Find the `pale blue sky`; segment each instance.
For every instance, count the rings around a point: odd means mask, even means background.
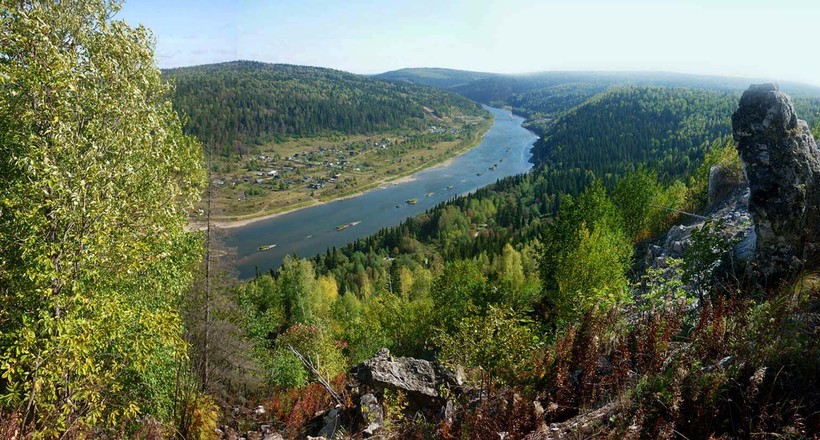
[[[242,59],[330,67],[357,73],[375,73],[406,67],[440,67],[508,73],[517,73],[552,70],[651,70],[752,77],[779,80],[791,80],[820,85],[820,0],[811,0],[459,0],[127,0],[117,18],[152,28],[157,38],[157,54],[159,67],[173,67]]]

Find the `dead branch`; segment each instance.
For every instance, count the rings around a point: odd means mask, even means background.
[[[324,379],[309,358],[306,358],[296,350],[289,344],[287,348],[301,361],[301,362],[315,377],[316,375],[317,380],[328,392],[338,404],[344,406],[344,402],[342,398],[333,390],[328,381]]]

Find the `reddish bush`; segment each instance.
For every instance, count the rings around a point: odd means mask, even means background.
[[[333,407],[336,403],[325,388],[321,384],[312,383],[303,387],[293,388],[279,392],[274,396],[266,401],[265,405],[269,410],[275,421],[289,437],[296,437],[310,420],[314,418],[316,413]],[[347,378],[346,374],[340,374],[331,381],[332,388],[341,395]]]
[[[19,440],[31,438],[30,432],[29,434],[21,435],[20,428],[21,430],[21,421],[19,415],[16,413],[8,414],[0,413],[0,439]]]
[[[464,414],[460,424],[456,427],[442,427],[438,434],[444,439],[473,439],[480,440],[499,439],[499,433],[506,432],[509,439],[521,439],[536,429],[538,421],[535,413],[533,401],[525,398],[510,390],[497,391],[490,389],[487,397],[479,402],[477,407],[468,411]]]

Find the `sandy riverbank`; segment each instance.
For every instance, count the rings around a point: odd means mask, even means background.
[[[399,184],[415,180],[414,174],[422,170],[416,170],[410,175],[401,177],[391,180],[385,180],[381,181],[369,188],[361,190],[351,194],[325,201],[316,200],[291,207],[282,211],[258,215],[252,214],[244,218],[235,218],[227,219],[213,218],[211,222],[214,227],[224,229],[228,229],[240,227],[256,222],[270,219],[311,207],[319,206],[336,201],[357,197],[370,191],[382,188],[387,184]],[[451,158],[446,161],[424,169],[448,165],[455,158]],[[196,227],[200,229],[204,229],[204,225],[199,222],[195,222]]]
[[[468,147],[459,151],[454,155],[442,161],[415,169],[402,176],[380,180],[354,193],[335,198],[331,200],[316,200],[300,203],[286,208],[282,210],[268,213],[257,213],[236,217],[223,218],[213,217],[211,222],[214,227],[224,229],[229,229],[241,227],[257,222],[274,218],[303,209],[317,206],[336,201],[357,197],[370,191],[382,188],[386,185],[396,185],[415,180],[415,175],[420,172],[429,169],[449,166],[458,157],[466,153],[479,145],[483,142],[485,134],[492,127],[492,123],[485,132],[481,134],[477,140]],[[200,222],[193,222],[192,226],[199,229],[204,229],[204,225]]]

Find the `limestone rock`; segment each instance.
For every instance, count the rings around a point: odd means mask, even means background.
[[[381,406],[376,398],[373,394],[368,393],[362,396],[360,402],[360,409],[364,427],[363,434],[367,437],[371,437],[382,428],[384,423],[383,416],[383,412]]]
[[[755,256],[758,272],[770,280],[775,280],[798,270],[806,262],[816,262],[819,247],[816,237],[820,237],[820,193],[818,189],[820,174],[820,153],[805,121],[798,119],[790,99],[773,84],[752,85],[741,97],[739,107],[732,117],[733,135],[750,187],[749,210],[753,218],[756,235]]]
[[[457,402],[452,399],[448,399],[445,404],[440,411],[439,418],[444,421],[446,425],[451,426],[455,424],[459,408]]]
[[[704,222],[696,222],[698,223],[687,225],[677,225],[672,227],[667,234],[665,242],[665,248],[669,256],[676,258],[681,258],[690,243],[690,237],[693,230],[701,228]]]
[[[739,262],[749,262],[753,260],[755,255],[756,242],[757,238],[756,233],[752,227],[748,232],[741,240],[735,248],[735,256]]]
[[[381,349],[374,357],[353,368],[352,373],[354,377],[363,383],[377,388],[384,389],[400,390],[412,395],[429,398],[436,398],[440,397],[438,389],[442,386],[455,388],[461,385],[459,377],[454,373],[433,362],[407,357],[392,358],[387,349]]]

